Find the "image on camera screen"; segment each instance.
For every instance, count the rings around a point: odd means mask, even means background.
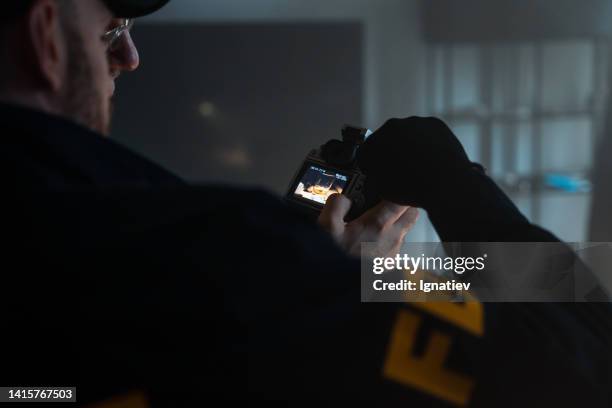
[[[342,194],[348,183],[348,177],[335,171],[327,169],[314,165],[308,165],[303,175],[294,192],[294,195],[302,199],[319,204],[324,205],[332,194]]]

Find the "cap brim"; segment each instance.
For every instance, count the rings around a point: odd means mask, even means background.
[[[155,12],[167,4],[171,0],[104,0],[107,6],[116,17],[127,18],[132,18],[141,17]]]

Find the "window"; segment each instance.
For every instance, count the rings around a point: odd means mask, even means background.
[[[607,84],[607,47],[605,42],[594,38],[576,40],[502,43],[498,44],[429,44],[428,49],[428,71],[427,88],[429,112],[447,121],[465,147],[472,160],[482,163],[494,179],[508,194],[530,220],[550,230],[566,241],[586,241],[591,195],[590,173],[604,112]]]

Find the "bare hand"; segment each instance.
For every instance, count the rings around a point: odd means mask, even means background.
[[[361,253],[361,243],[371,242],[377,244],[373,256],[395,256],[399,251],[407,234],[415,224],[419,214],[417,209],[413,207],[403,206],[384,201],[368,211],[357,219],[348,223],[344,222],[344,218],[350,209],[352,203],[346,196],[337,194],[330,197],[319,218],[318,223],[333,236],[340,245],[350,254],[359,257]]]

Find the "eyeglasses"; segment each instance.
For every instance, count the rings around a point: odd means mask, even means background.
[[[107,43],[108,51],[111,52],[115,51],[118,48],[122,35],[130,31],[134,24],[134,19],[124,19],[122,23],[118,26],[102,35],[102,40]]]

